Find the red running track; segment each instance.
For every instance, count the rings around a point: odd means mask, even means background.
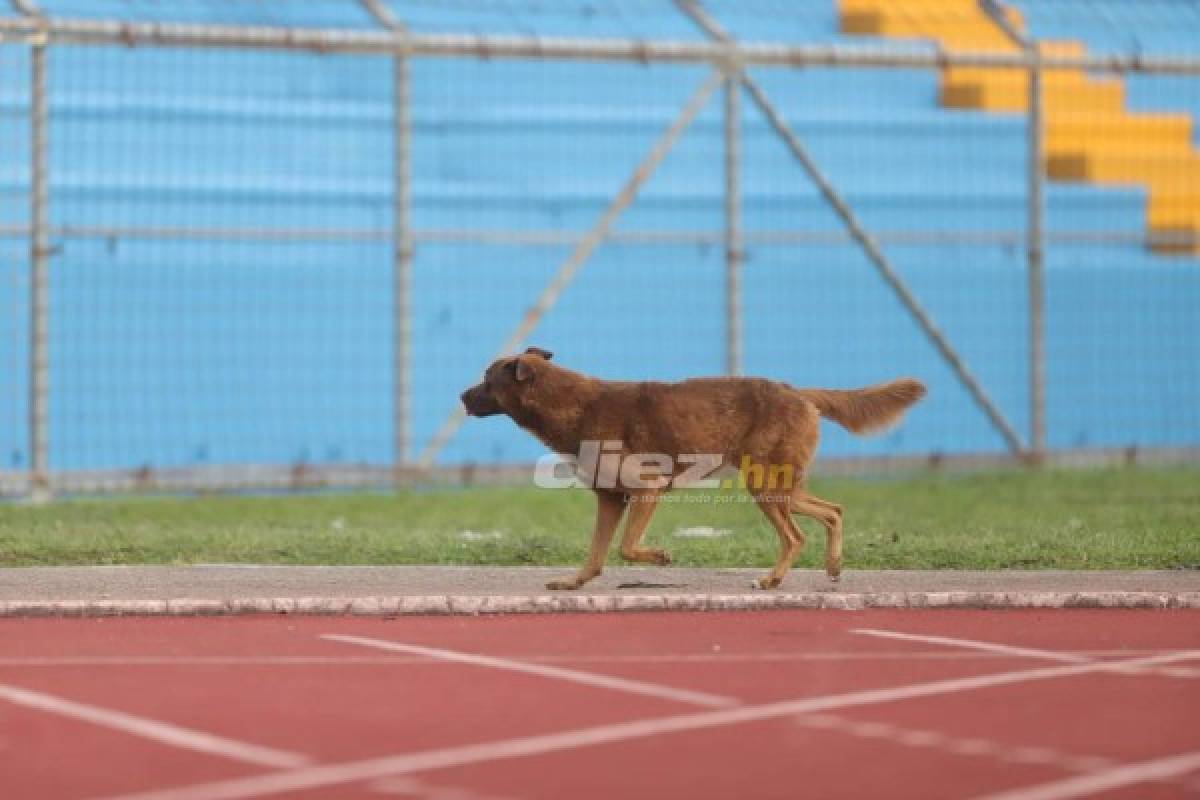
[[[0,620],[0,785],[5,798],[429,798],[433,800],[532,800],[536,798],[954,798],[1179,798],[1200,796],[1200,611],[891,611],[877,610],[482,617],[289,617],[52,619]]]

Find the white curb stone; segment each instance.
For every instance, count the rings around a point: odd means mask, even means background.
[[[222,600],[183,598],[164,600],[124,600],[14,601],[0,602],[0,617],[202,616],[260,614],[411,615],[470,615],[583,612],[705,611],[789,609],[820,609],[854,611],[872,608],[943,609],[1085,608],[1160,609],[1200,609],[1200,592],[978,592],[956,591],[952,592],[903,592],[847,593],[827,592],[728,594],[715,593],[661,594],[439,595],[339,597],[235,597]]]

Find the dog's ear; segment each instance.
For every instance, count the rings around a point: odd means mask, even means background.
[[[525,382],[532,378],[534,374],[534,369],[526,355],[516,356],[512,363],[516,382]]]
[[[553,356],[553,353],[542,348],[531,346],[524,353],[538,356],[546,360],[550,360]]]

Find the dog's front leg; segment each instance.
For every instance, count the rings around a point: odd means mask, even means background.
[[[663,566],[671,563],[671,557],[665,550],[639,547],[639,544],[656,509],[660,496],[657,492],[652,491],[634,496],[634,501],[630,505],[630,510],[626,520],[620,550],[622,557],[630,562],[651,563]]]
[[[602,572],[609,547],[625,507],[625,497],[620,494],[605,492],[597,492],[597,513],[589,557],[586,563],[576,575],[569,578],[553,580],[546,584],[547,588],[553,590],[576,589]]]

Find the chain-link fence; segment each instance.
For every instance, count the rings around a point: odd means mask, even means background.
[[[457,396],[495,355],[535,342],[572,367],[608,378],[669,379],[728,372],[760,375],[809,386],[856,386],[911,373],[929,382],[931,395],[896,432],[865,440],[828,430],[825,463],[853,468],[941,460],[1192,458],[1200,449],[1200,166],[1195,123],[1200,113],[1200,62],[1180,32],[1200,23],[1180,9],[1169,27],[1114,0],[1076,0],[1002,8],[973,0],[769,2],[354,2],[59,2],[17,3],[0,28],[0,493],[114,488],[362,485],[519,468],[538,457],[540,446],[505,420],[462,421]]]

